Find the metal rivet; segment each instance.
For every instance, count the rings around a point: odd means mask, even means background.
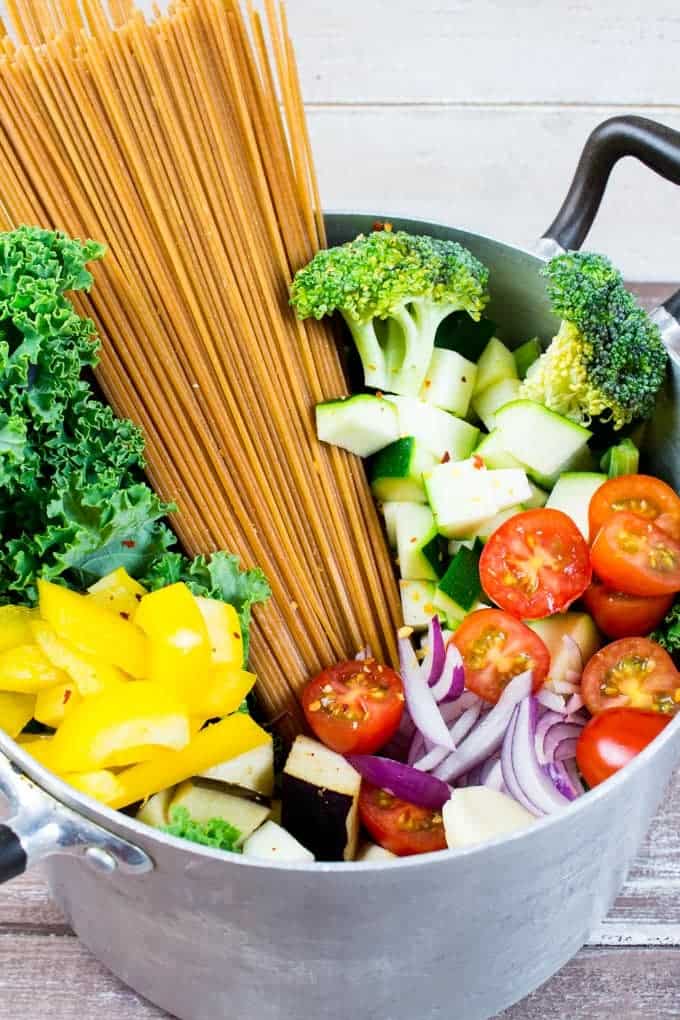
[[[93,869],[101,873],[110,874],[114,872],[117,868],[117,861],[112,855],[105,850],[95,847],[89,847],[85,852],[85,857],[87,861]]]

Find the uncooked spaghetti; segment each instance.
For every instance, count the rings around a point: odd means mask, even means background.
[[[290,276],[324,243],[323,224],[297,72],[283,12],[266,0],[267,32],[257,11],[242,12],[237,0],[183,0],[149,21],[123,0],[104,6],[97,0],[7,0],[13,35],[5,34],[0,59],[0,137],[2,228],[30,222],[105,241],[109,253],[95,268],[92,294],[76,298],[81,310],[93,317],[103,341],[98,381],[116,411],[138,423],[145,432],[149,478],[161,496],[179,504],[172,523],[190,555],[227,547],[265,570],[274,593],[269,605],[256,611],[250,657],[260,678],[259,695],[270,718],[286,712],[293,728],[299,718],[296,694],[310,674],[368,644],[377,656],[394,658],[393,635],[399,622],[398,595],[387,548],[360,462],[336,448],[321,446],[314,435],[314,403],[347,392],[333,335],[323,324],[297,322],[286,303]]]

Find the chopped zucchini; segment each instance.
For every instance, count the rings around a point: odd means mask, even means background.
[[[401,580],[399,583],[402,608],[403,621],[405,625],[418,629],[426,629],[432,617],[439,614],[434,602],[435,596],[435,582],[416,580]]]
[[[370,456],[399,438],[398,417],[393,403],[380,397],[367,394],[359,394],[351,397],[321,403],[316,406],[316,421],[317,437],[321,441],[338,446],[360,457]]]
[[[517,379],[517,371],[514,357],[511,351],[496,337],[492,337],[486,346],[477,363],[477,373],[473,395],[475,396],[493,384],[506,379]]]
[[[282,826],[320,861],[353,860],[357,847],[359,830],[358,803],[361,781],[359,773],[340,755],[316,741],[304,736],[297,736],[282,773]]]
[[[607,473],[608,477],[612,478],[617,476],[637,473],[639,468],[639,450],[630,438],[626,438],[616,445],[609,448],[603,456],[600,463],[601,470]]]
[[[444,575],[438,583],[438,590],[466,611],[468,611],[479,597],[482,589],[479,574],[479,561],[481,550],[481,543],[475,543],[472,549],[461,547],[452,560]]]
[[[401,578],[413,580],[436,580],[443,573],[446,554],[446,543],[438,533],[433,514],[429,507],[419,504],[403,504],[397,519],[397,553]]]
[[[493,430],[489,434],[482,437],[481,441],[474,451],[476,455],[481,456],[487,468],[491,469],[512,468],[522,468],[523,466],[519,460],[511,455],[501,446],[499,430]]]
[[[361,845],[355,859],[362,862],[368,862],[392,859],[397,859],[396,855],[382,847],[368,841],[364,841]]]
[[[536,337],[527,341],[514,350],[513,354],[518,375],[521,380],[525,378],[528,370],[533,363],[539,358],[542,352],[542,348],[540,342]]]
[[[435,347],[455,351],[473,363],[477,361],[495,330],[495,323],[483,317],[477,321],[472,319],[466,311],[461,310],[451,314],[440,323],[435,338]]]
[[[446,454],[453,460],[460,460],[469,456],[478,441],[479,430],[470,424],[439,408],[412,397],[402,396],[390,397],[397,409],[399,424],[399,434],[403,437],[414,437],[440,461]]]
[[[518,379],[503,379],[491,385],[476,395],[472,402],[474,410],[489,432],[494,430],[497,411],[506,404],[517,399],[521,385]]]
[[[381,504],[380,508],[384,518],[386,532],[389,544],[391,548],[396,550],[397,544],[397,520],[402,507],[414,505],[408,502],[392,501],[388,501]]]
[[[499,511],[518,504],[530,496],[526,474],[522,469],[508,469],[488,470],[474,458],[463,462],[441,464],[425,474],[424,479],[427,496],[439,531],[448,538],[472,538],[482,523],[495,516]]]
[[[562,474],[557,481],[546,504],[548,508],[560,510],[569,516],[577,526],[586,540],[589,541],[589,505],[593,495],[607,479],[606,475],[594,473],[579,473],[575,472]]]
[[[437,463],[437,458],[418,441],[413,437],[406,437],[397,440],[381,451],[372,459],[369,471],[371,486],[375,498],[384,502],[394,501],[423,503],[427,501],[422,477],[424,472],[429,470]]]
[[[273,862],[314,861],[314,855],[281,826],[273,821],[267,820],[243,844],[243,855]]]
[[[525,466],[528,473],[536,483],[549,488],[563,472],[571,470],[576,459],[584,455],[591,432],[579,425],[549,410],[540,404],[527,400],[519,400],[508,404],[496,412],[496,427],[499,443]]]
[[[524,509],[524,505],[515,505],[501,511],[497,514],[482,523],[477,530],[475,538],[482,543],[486,543],[491,536],[499,527]]]
[[[584,665],[601,646],[602,642],[600,635],[590,615],[582,612],[567,612],[535,621],[529,621],[528,626],[542,639],[549,651],[551,659],[549,676],[551,680],[566,680],[571,658],[569,643],[563,640],[566,635],[579,646]]]
[[[523,501],[522,508],[526,510],[531,509],[544,507],[548,500],[548,493],[529,480],[529,486],[531,494],[529,499]]]
[[[477,369],[475,364],[454,351],[439,348],[435,348],[420,394],[422,400],[462,418],[467,414],[476,376]]]

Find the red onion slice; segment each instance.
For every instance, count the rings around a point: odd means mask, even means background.
[[[567,674],[574,675],[580,678],[584,667],[583,658],[580,646],[569,634],[564,634],[562,640],[563,646],[566,652],[565,658],[566,662],[565,679],[570,679]]]
[[[410,766],[414,766],[415,762],[424,755],[427,751],[425,738],[423,736],[420,731],[416,730],[410,746],[407,758],[407,764]]]
[[[513,678],[503,691],[499,700],[454,752],[448,756],[435,771],[434,775],[447,782],[453,781],[487,758],[501,747],[507,726],[516,705],[531,692],[532,675],[530,670]]]
[[[557,790],[569,801],[576,799],[579,795],[572,782],[563,762],[551,762],[546,767],[547,773]]]
[[[495,755],[486,762],[482,768],[480,776],[481,785],[486,786],[499,792],[503,792],[505,788],[503,776],[501,760],[499,755]]]
[[[410,715],[415,725],[425,738],[434,744],[453,750],[454,745],[446,725],[431,691],[422,675],[412,643],[406,636],[400,636],[399,643],[402,682]]]
[[[541,754],[538,755],[540,764],[545,764],[559,759],[557,753],[565,742],[574,746],[583,728],[583,723],[576,721],[562,722],[552,726],[545,735],[542,748],[544,761],[541,761]],[[560,757],[574,757],[575,753],[566,754],[563,749]]]
[[[586,791],[581,779],[575,759],[568,759],[561,763],[572,784],[577,796],[585,795]]]
[[[567,805],[568,799],[556,789],[554,783],[542,768],[536,755],[535,740],[538,704],[536,698],[530,696],[522,700],[518,706],[512,738],[511,759],[511,767],[517,786],[528,800],[543,814],[548,814]],[[506,773],[504,768],[504,777],[507,785]]]
[[[503,781],[509,795],[529,811],[536,816],[543,814],[526,795],[519,783],[516,776],[513,761],[513,745],[519,709],[518,705],[514,710],[503,741],[501,753],[501,766]]]
[[[476,704],[474,704],[463,713],[449,731],[455,747],[461,742],[473,728],[481,713],[483,707],[479,698]],[[425,756],[419,760],[412,763],[414,767],[421,770],[430,771],[436,768],[450,753],[448,748],[436,747],[429,750]]]
[[[539,691],[536,697],[539,703],[550,710],[565,715],[565,705],[564,698],[544,686]]]
[[[452,702],[458,699],[464,691],[465,677],[462,657],[458,648],[451,642],[446,649],[444,665],[440,677],[431,687],[433,695],[438,703]]]
[[[469,708],[478,703],[482,709],[483,705],[481,700],[475,693],[468,691],[464,691],[456,701],[451,703],[444,703],[440,705],[440,711],[446,723],[450,725],[456,721]]]
[[[570,738],[562,741],[556,749],[553,756],[554,762],[564,762],[575,758],[576,754],[576,750],[578,743],[578,738]]]
[[[535,743],[537,756],[541,765],[546,762],[544,751],[544,743],[546,735],[553,726],[564,722],[564,716],[560,713],[547,710],[539,717],[536,728]]]
[[[430,620],[426,642],[427,651],[421,666],[421,672],[430,687],[434,685],[441,676],[445,664],[446,652],[440,620],[437,616],[433,616]]]
[[[371,755],[350,755],[345,756],[347,761],[354,767],[365,780],[374,786],[380,787],[398,798],[413,804],[438,811],[451,796],[451,790],[447,784],[430,775],[389,759]]]

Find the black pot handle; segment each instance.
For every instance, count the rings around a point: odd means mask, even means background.
[[[0,884],[8,881],[19,876],[26,870],[28,858],[20,838],[11,827],[5,824],[0,824]]]
[[[620,159],[630,156],[635,157],[662,177],[676,184],[680,184],[680,133],[663,124],[639,116],[620,116],[606,120],[593,130],[584,147],[568,193],[555,219],[543,236],[565,250],[580,248],[590,229],[597,213],[612,170]],[[680,320],[680,289],[662,305],[675,320]]]

